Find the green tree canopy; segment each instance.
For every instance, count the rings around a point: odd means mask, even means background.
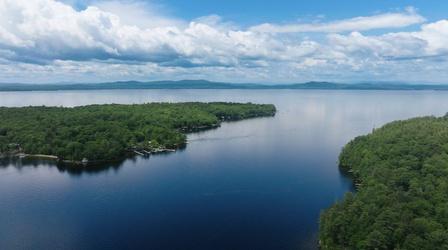
[[[155,150],[155,148],[174,149],[184,145],[186,141],[186,132],[219,126],[221,121],[243,119],[262,116],[271,116],[275,114],[275,107],[271,105],[228,103],[152,103],[137,105],[94,105],[71,108],[55,107],[44,107],[0,108],[0,153],[11,151],[10,144],[19,144],[24,153],[54,155],[64,160],[79,161],[85,158],[95,161],[102,161],[120,159],[133,149]]]
[[[423,250],[448,249],[448,118],[425,117],[390,123],[366,136],[358,137],[346,145],[340,156],[340,164],[341,168],[352,173],[359,186],[356,194],[349,194],[341,201],[322,213],[320,225],[320,241],[322,249],[408,249]]]

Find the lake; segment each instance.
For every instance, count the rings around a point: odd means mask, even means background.
[[[149,158],[137,157],[113,165],[87,171],[60,168],[51,163],[21,160],[3,163],[0,167],[0,249],[166,249],[170,250],[191,249],[197,250],[224,249],[317,249],[318,220],[320,211],[343,197],[344,193],[353,189],[352,181],[338,170],[337,159],[342,147],[351,139],[393,120],[428,115],[443,116],[448,110],[448,92],[422,91],[349,91],[301,90],[106,90],[101,91],[15,92],[0,92],[0,106],[26,106],[30,105],[69,106],[109,103],[181,102],[188,101],[221,101],[267,103],[275,104],[278,110],[275,117],[254,119],[222,124],[221,128],[188,135],[189,143],[185,149],[171,154],[156,155]]]

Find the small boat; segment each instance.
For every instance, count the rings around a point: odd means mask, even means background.
[[[88,162],[89,162],[87,158],[83,158],[81,162],[84,166],[88,164]]]

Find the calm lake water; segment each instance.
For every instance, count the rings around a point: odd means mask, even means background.
[[[105,103],[143,103],[148,102],[223,101],[269,103],[277,105],[278,112],[275,117],[248,120],[223,124],[219,129],[189,135],[189,143],[186,149],[172,154],[153,156],[147,159],[137,157],[115,165],[89,171],[76,171],[59,168],[50,163],[18,161],[0,166],[0,249],[166,249],[170,250],[185,249],[203,250],[218,249],[317,249],[318,214],[352,188],[351,180],[340,173],[337,166],[337,157],[343,145],[356,136],[367,133],[389,121],[425,115],[444,115],[448,110],[448,92],[380,91],[248,90],[114,90],[105,91],[15,92],[0,92],[0,106],[20,106],[35,105],[70,106]]]

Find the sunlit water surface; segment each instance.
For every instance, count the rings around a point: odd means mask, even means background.
[[[219,129],[189,135],[189,143],[186,149],[172,154],[153,156],[148,159],[137,157],[118,164],[88,171],[61,169],[49,163],[18,161],[0,166],[0,249],[192,249],[196,250],[225,249],[316,249],[319,213],[352,189],[351,180],[338,171],[337,157],[343,145],[355,136],[367,133],[389,121],[425,115],[444,115],[448,110],[448,92],[379,91],[205,90],[114,90],[108,91],[8,92],[0,92],[0,106],[25,106],[32,105],[71,106],[106,103],[130,103],[204,101],[220,101],[270,103],[277,105],[278,112],[275,117],[248,120],[223,124]]]

